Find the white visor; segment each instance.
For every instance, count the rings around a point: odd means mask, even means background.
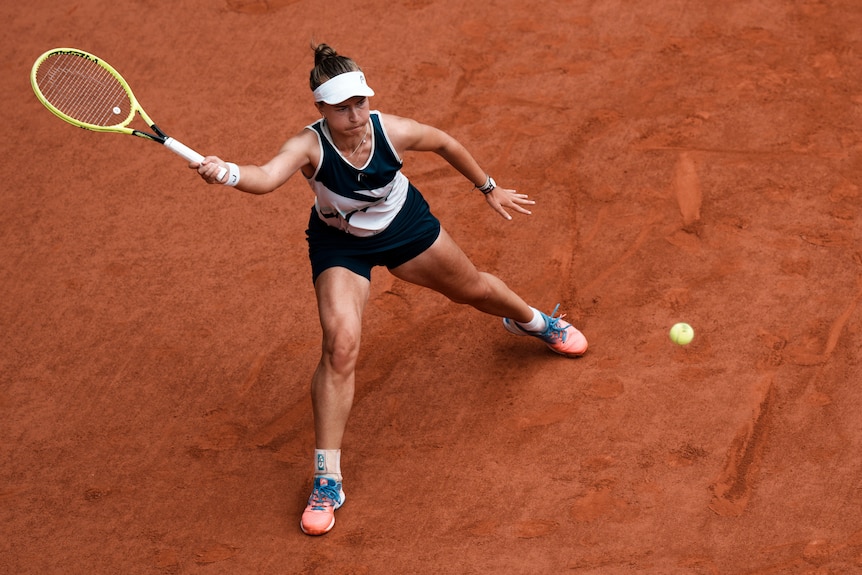
[[[325,82],[314,90],[314,97],[316,102],[324,102],[331,105],[338,104],[356,96],[362,96],[369,97],[374,95],[374,91],[367,85],[365,77],[363,73],[358,71],[340,74]]]

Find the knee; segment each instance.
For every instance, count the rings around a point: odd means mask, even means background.
[[[336,372],[341,374],[352,372],[354,369],[358,358],[360,343],[360,338],[359,333],[348,330],[341,330],[325,337],[323,342],[322,357],[322,362]]]
[[[482,273],[478,282],[472,282],[464,286],[458,291],[448,294],[450,300],[458,304],[470,305],[475,307],[480,306],[485,302],[491,298],[493,291],[489,283]]]

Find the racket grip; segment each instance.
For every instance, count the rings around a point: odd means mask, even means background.
[[[172,151],[190,162],[201,163],[205,157],[185,145],[171,137],[168,137],[163,144]],[[221,167],[217,175],[217,180],[222,181],[226,173],[226,168]]]

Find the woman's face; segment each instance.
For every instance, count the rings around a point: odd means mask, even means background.
[[[330,130],[346,136],[363,133],[369,118],[370,111],[368,98],[364,96],[356,96],[338,104],[317,103],[318,109],[327,121]]]

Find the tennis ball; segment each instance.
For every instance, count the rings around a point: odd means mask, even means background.
[[[113,111],[114,114],[119,114],[121,113],[121,109],[118,107],[114,107],[112,111]]]
[[[673,342],[679,345],[686,345],[690,343],[694,336],[694,331],[692,327],[686,323],[677,323],[670,328],[669,337]]]

